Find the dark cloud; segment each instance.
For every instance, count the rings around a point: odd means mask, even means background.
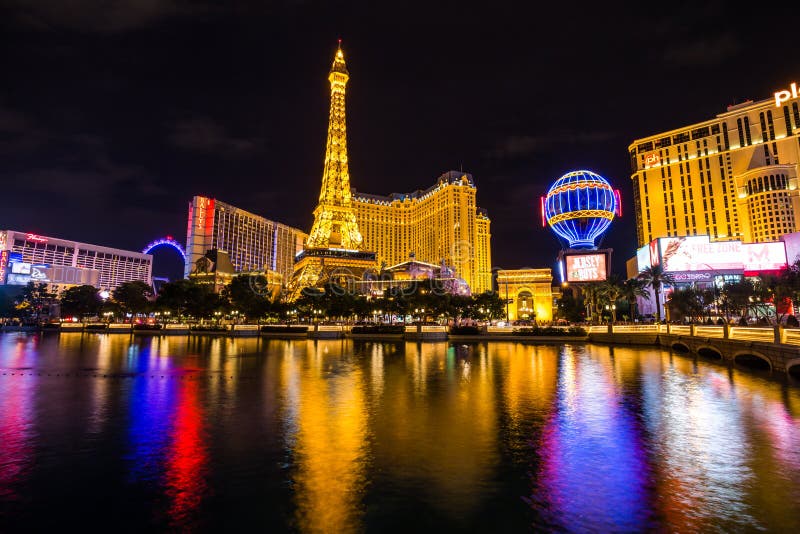
[[[36,126],[31,118],[20,112],[0,105],[0,154],[6,155],[28,153],[40,146],[47,140],[48,136],[46,131]]]
[[[329,101],[328,70],[340,36],[351,73],[347,96],[347,122],[352,184],[360,190],[382,194],[428,187],[442,171],[462,168],[476,177],[478,203],[492,217],[493,257],[502,266],[549,265],[557,250],[556,241],[538,224],[537,201],[560,174],[578,168],[593,169],[622,190],[626,207],[632,203],[627,146],[637,138],[711,118],[736,94],[764,98],[794,79],[796,67],[787,54],[764,54],[763,34],[752,31],[752,13],[728,9],[724,3],[677,2],[664,14],[617,5],[495,2],[480,4],[420,2],[401,3],[269,0],[116,0],[8,0],[0,3],[0,61],[4,65],[0,113],[0,182],[3,186],[2,226],[39,229],[43,233],[136,249],[158,235],[185,233],[187,201],[195,194],[209,195],[283,223],[308,229],[320,187]],[[635,218],[629,209],[609,237],[621,266],[635,251]],[[770,32],[769,50],[793,50],[792,32]],[[798,16],[786,12],[780,21],[789,29],[796,26]],[[754,72],[742,77],[743,65]]]
[[[693,65],[700,66],[720,64],[736,56],[740,51],[740,45],[732,34],[727,33],[711,38],[690,42],[667,48],[664,53],[664,61],[679,65]]]
[[[494,148],[489,152],[490,156],[501,159],[526,157],[534,154],[547,152],[559,147],[564,148],[571,145],[579,145],[605,142],[614,138],[616,134],[612,132],[581,132],[557,131],[550,133],[545,132],[534,135],[512,135],[505,138]]]
[[[190,151],[204,152],[208,154],[229,157],[236,157],[251,154],[263,148],[264,144],[263,139],[257,138],[236,137],[229,135],[221,125],[206,117],[178,121],[172,126],[167,138],[172,145]]]
[[[200,11],[198,4],[182,0],[11,0],[8,7],[18,24],[31,29],[42,30],[61,28],[82,32],[101,33],[111,33],[122,32],[143,27],[155,22]]]

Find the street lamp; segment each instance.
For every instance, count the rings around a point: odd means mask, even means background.
[[[611,313],[611,319],[612,323],[616,323],[616,305],[614,304],[608,305],[610,304],[606,304],[605,306],[605,310],[609,311],[610,309]]]

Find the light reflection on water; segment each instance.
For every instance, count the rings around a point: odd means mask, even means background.
[[[31,336],[5,334],[0,339],[0,528],[123,525],[127,529],[263,528],[309,532],[349,532],[409,528],[435,528],[451,530],[666,531],[800,531],[800,391],[796,386],[655,348],[562,345],[409,343],[127,336],[88,334]]]

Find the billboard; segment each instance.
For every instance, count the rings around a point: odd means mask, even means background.
[[[19,274],[30,275],[31,271],[31,264],[23,262],[10,262],[10,272],[15,274]]]
[[[708,236],[687,236],[685,237],[674,237],[660,238],[651,243],[651,254],[658,253],[658,258],[653,260],[653,264],[661,263],[665,272],[680,273],[704,271],[732,272],[750,271],[777,270],[786,266],[786,250],[783,242],[748,243],[733,241],[710,242]]]
[[[745,271],[755,271],[778,270],[784,268],[787,264],[786,248],[784,242],[766,242],[762,243],[743,244],[743,249],[744,253],[743,260]]]
[[[37,265],[31,265],[30,276],[31,280],[37,282],[49,282],[51,281],[48,275],[49,266],[44,264]]]
[[[579,254],[564,254],[566,277],[566,282],[584,282],[605,281],[607,278],[607,253],[597,252],[599,253]]]
[[[651,262],[650,249],[648,245],[645,245],[637,250],[636,258],[637,264],[637,269],[639,273],[651,266]]]
[[[6,283],[8,285],[21,285],[23,286],[28,284],[31,280],[29,274],[22,274],[8,273]]]
[[[694,271],[737,269],[742,269],[742,245],[741,241],[709,242],[708,236],[688,236],[686,237],[671,237],[659,239],[659,250],[662,267],[665,272]]]

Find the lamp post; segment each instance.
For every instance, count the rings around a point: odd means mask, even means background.
[[[610,304],[606,304],[605,306],[605,310],[611,312],[611,322],[614,323],[616,322],[616,305],[614,304],[608,305]]]
[[[509,296],[508,281],[506,278],[505,282],[506,294],[506,323],[510,322],[509,307]]]

